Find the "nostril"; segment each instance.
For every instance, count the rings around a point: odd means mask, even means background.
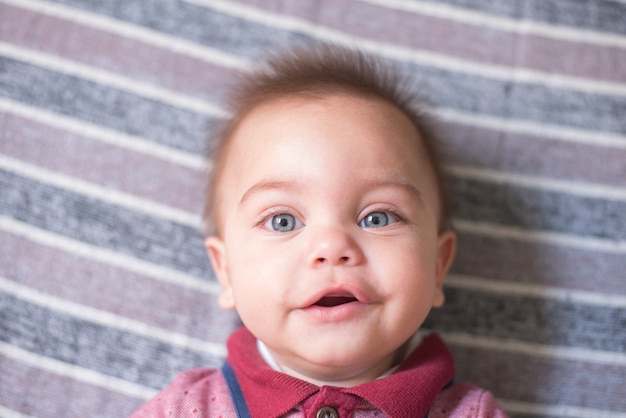
[[[352,258],[348,256],[342,256],[338,258],[337,258],[336,262],[331,264],[348,264]],[[325,257],[318,257],[314,260],[316,264],[325,264],[329,263],[329,259]]]

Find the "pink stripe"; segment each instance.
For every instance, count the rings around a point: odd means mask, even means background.
[[[626,150],[543,138],[525,134],[509,133],[452,123],[441,123],[441,132],[446,161],[450,164],[478,167],[510,173],[518,173],[571,181],[597,183],[620,187],[626,187]]]
[[[464,347],[451,346],[457,366],[457,381],[469,381],[492,391],[499,398],[548,405],[566,405],[594,409],[620,411],[624,410],[623,382],[626,370],[623,366],[608,365],[522,355],[492,350],[473,349]]]
[[[0,153],[23,161],[40,168],[57,172],[119,191],[181,209],[198,215],[198,221],[204,204],[205,176],[202,171],[190,169],[141,154],[59,130],[10,114],[0,113],[3,120],[3,129],[6,134],[0,144]]]
[[[67,417],[71,416],[80,417],[94,416],[127,417],[145,401],[113,392],[75,380],[44,371],[5,357],[0,356],[0,374],[2,378],[0,394],[0,404],[8,408],[23,414],[39,417]]]
[[[6,5],[0,5],[0,14],[3,18],[0,27],[0,38],[5,42],[40,51],[121,74],[176,91],[208,99],[214,99],[222,90],[225,85],[224,81],[232,79],[235,70],[208,63],[181,53],[177,53],[134,40],[42,14]]]
[[[204,173],[92,140],[83,138],[10,114],[1,113],[5,132],[11,132],[0,144],[0,152],[31,164],[165,204],[198,214],[202,212],[205,181]],[[626,187],[626,150],[598,147],[572,142],[545,139],[527,135],[501,132],[449,123],[441,123],[445,160],[448,164],[483,168],[507,173],[524,174],[562,180],[603,184],[619,187]]]
[[[513,33],[465,24],[444,19],[347,0],[333,2],[332,7],[319,7],[317,3],[310,0],[289,3],[263,0],[235,0],[236,3],[254,6],[262,10],[300,18],[334,29],[367,39],[431,51],[482,63],[519,68],[525,68],[553,73],[610,81],[623,82],[626,78],[626,49],[559,40],[531,35],[517,35]]]
[[[90,260],[32,242],[25,238],[19,237],[0,231],[0,241],[3,247],[0,257],[0,275],[21,285],[52,296],[125,317],[158,327],[216,343],[224,343],[229,334],[236,326],[236,319],[233,312],[222,310],[217,304],[217,296],[166,283],[105,264]],[[14,260],[28,260],[28,268],[23,268],[25,264]]]
[[[623,276],[626,269],[626,258],[621,254],[614,254],[595,252],[535,242],[526,242],[500,238],[492,238],[464,233],[460,233],[460,244],[453,270],[457,274],[474,276],[501,281],[508,281],[520,284],[524,283],[557,287],[568,289],[615,294],[626,294],[626,281]]]

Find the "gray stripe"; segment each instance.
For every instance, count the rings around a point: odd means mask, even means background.
[[[524,298],[499,294],[488,294],[465,289],[447,288],[446,293],[446,302],[444,307],[433,311],[424,325],[428,328],[443,332],[459,332],[472,335],[521,340],[540,344],[582,348],[622,353],[626,352],[626,335],[623,331],[626,327],[626,309],[608,308],[536,298]]]
[[[623,134],[626,130],[626,119],[619,116],[626,114],[626,98],[618,96],[609,96],[578,92],[525,83],[509,82],[412,64],[404,64],[405,71],[422,82],[424,90],[435,105],[476,113],[492,115],[508,119],[539,122],[551,125],[562,125],[591,131],[596,130]]]
[[[469,381],[481,387],[488,388],[493,391],[494,395],[503,399],[524,401],[541,405],[560,405],[611,411],[623,411],[625,406],[623,395],[623,377],[626,370],[621,366],[544,358],[535,356],[518,355],[504,352],[476,349],[470,349],[452,345],[451,349],[456,361],[458,381]],[[598,378],[589,378],[594,375]]]
[[[471,10],[517,19],[523,19],[582,29],[620,34],[626,34],[626,28],[624,18],[626,14],[626,5],[616,1],[580,0],[504,0],[497,1],[487,0],[438,0],[439,2],[462,7]],[[411,0],[417,2],[420,0]]]
[[[214,48],[250,57],[278,45],[309,39],[308,36],[276,29],[220,13],[212,10],[176,0],[150,0],[134,1],[116,0],[103,2],[96,0],[60,0],[56,3],[62,3],[76,8],[110,16],[123,21],[129,22]]]
[[[531,242],[527,242],[460,233],[458,249],[453,268],[455,274],[475,276],[517,283],[529,283],[566,288],[626,294],[626,257],[622,254],[605,253]]]
[[[452,178],[450,183],[453,198],[456,202],[456,216],[465,220],[482,221],[527,229],[542,230],[613,240],[626,240],[626,224],[623,217],[626,212],[626,202],[603,200],[566,194],[506,185],[482,182],[459,178]]]
[[[166,386],[176,374],[187,369],[199,367],[217,367],[223,359],[183,349],[125,332],[105,327],[53,311],[0,292],[0,340],[33,353],[92,370],[111,376],[157,389]]]
[[[199,231],[176,223],[154,218],[90,198],[74,194],[65,190],[38,183],[0,170],[0,188],[2,195],[0,202],[0,213],[7,216],[40,228],[97,246],[132,256],[147,261],[182,271],[206,280],[212,280],[213,276],[209,260],[204,250],[203,239]]]
[[[206,116],[197,114],[89,81],[6,58],[0,58],[0,92],[5,97],[31,105],[107,127],[128,134],[140,136],[171,147],[194,153],[203,155],[205,148],[205,138],[210,122]]]
[[[176,223],[157,219],[50,186],[0,170],[0,185],[5,191],[6,196],[0,203],[0,213],[47,230],[174,268],[202,277],[209,277],[209,261],[203,250],[203,239],[199,231]],[[626,240],[626,226],[623,222],[623,215],[626,211],[626,202],[595,199],[517,187],[471,181],[464,179],[453,179],[453,195],[456,200],[456,217],[467,220],[481,221],[530,229],[543,230],[605,239]]]
[[[215,125],[210,118],[88,81],[9,59],[3,58],[0,64],[4,69],[0,74],[0,90],[7,97],[32,105],[95,123],[123,132],[148,138],[162,144],[199,154],[204,154],[206,133]],[[430,95],[431,102],[435,105],[507,118],[526,120],[585,129],[621,133],[626,132],[626,119],[619,116],[626,113],[626,97],[606,96],[548,88],[541,86],[520,83],[516,84],[406,63],[404,69],[423,82],[424,91]]]
[[[233,38],[202,40],[201,35],[206,33],[206,27],[215,28],[216,35],[230,31],[237,32],[239,38],[255,39],[260,33],[275,32],[272,37],[282,40],[291,39],[280,32],[266,27],[258,28],[256,24],[239,20],[230,16],[174,0],[126,1],[121,0],[102,2],[95,0],[53,0],[57,2],[111,16],[162,31],[188,37],[195,41],[202,41],[232,47],[235,42]],[[626,13],[626,5],[612,1],[582,0],[510,0],[502,1],[480,0],[439,0],[445,3],[485,13],[517,19],[524,19],[609,33],[625,34],[624,17]],[[167,16],[169,23],[164,22],[163,16]]]

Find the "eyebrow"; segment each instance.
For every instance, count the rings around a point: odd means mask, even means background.
[[[301,187],[298,183],[290,181],[272,180],[261,180],[246,190],[239,202],[239,206],[243,205],[248,200],[255,195],[263,192],[276,190],[283,191],[294,191],[300,189]]]
[[[246,190],[239,202],[239,206],[243,205],[247,201],[257,194],[268,191],[285,191],[287,192],[300,190],[303,187],[298,182],[279,180],[261,180]],[[399,187],[415,197],[420,203],[423,203],[423,194],[416,186],[404,178],[391,177],[389,178],[384,178],[371,182],[367,182],[368,188],[375,189],[389,187]]]
[[[410,194],[414,196],[420,203],[423,203],[423,193],[413,184],[404,178],[402,177],[392,177],[388,178],[384,178],[380,180],[373,183],[374,188],[394,187],[398,187],[406,191]]]

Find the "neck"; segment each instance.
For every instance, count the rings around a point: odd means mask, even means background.
[[[257,346],[262,357],[273,369],[307,382],[319,386],[353,387],[385,376],[392,373],[395,367],[399,365],[406,357],[411,348],[415,345],[417,339],[411,338],[404,343],[395,351],[377,363],[374,367],[370,367],[361,372],[349,372],[342,374],[338,374],[338,370],[335,368],[330,369],[327,374],[319,374],[316,376],[302,372],[290,367],[283,362],[278,361],[276,356],[259,340],[257,340]]]

